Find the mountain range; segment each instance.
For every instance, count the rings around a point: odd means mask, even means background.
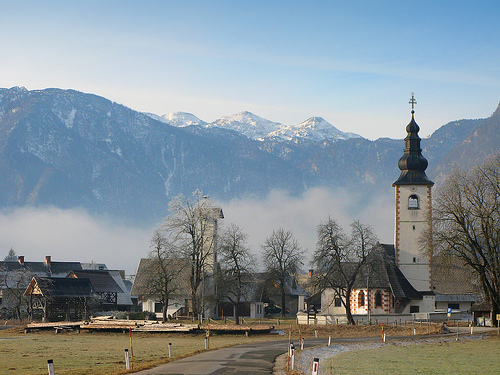
[[[207,128],[220,128],[233,130],[251,139],[261,141],[267,140],[306,141],[339,140],[343,140],[353,138],[362,138],[360,135],[348,132],[346,133],[339,130],[321,117],[312,117],[297,125],[293,126],[285,125],[265,119],[250,112],[245,111],[229,116],[225,116],[211,123],[208,123],[189,113],[181,112],[172,113],[160,116],[149,113],[145,113],[150,117],[173,126],[183,127],[193,125],[198,125]]]
[[[353,194],[361,205],[391,191],[390,187],[400,174],[396,164],[403,152],[404,141],[385,138],[372,141],[355,134],[341,131],[322,118],[313,117],[295,126],[284,125],[264,119],[249,112],[243,112],[208,123],[191,114],[179,112],[161,116],[136,111],[101,97],[72,90],[50,89],[28,91],[21,87],[0,90],[0,209],[12,209],[17,207],[52,205],[63,208],[81,207],[92,213],[110,215],[132,223],[151,224],[166,215],[169,201],[180,193],[188,196],[197,188],[218,201],[247,197],[262,198],[275,188],[297,196],[311,188],[345,189]],[[428,176],[436,182],[441,181],[454,165],[468,167],[479,163],[499,149],[500,106],[490,118],[453,121],[441,127],[428,138],[422,140],[423,155],[429,160]],[[402,132],[407,123],[401,123]]]

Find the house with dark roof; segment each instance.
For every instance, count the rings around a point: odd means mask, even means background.
[[[80,271],[70,271],[67,277],[69,278],[88,279],[92,286],[92,290],[97,297],[99,298],[102,310],[107,311],[118,310],[118,295],[127,293],[117,283],[108,270],[82,270]],[[128,304],[128,305],[132,305],[131,299]]]
[[[45,262],[26,262],[24,256],[19,256],[17,261],[0,261],[0,307],[2,314],[8,315],[15,311],[18,317],[24,312],[29,311],[30,307],[25,295],[26,290],[34,278],[63,279],[67,277],[85,279],[91,283],[93,296],[98,304],[93,310],[131,310],[134,305],[130,297],[129,290],[125,287],[122,272],[107,270],[105,265],[101,264],[97,267],[93,264],[82,266],[81,262],[64,262],[52,261],[50,256],[45,256]],[[72,284],[62,281],[56,281],[60,287]],[[71,301],[76,303],[77,299],[68,299]]]
[[[96,297],[92,290],[91,281],[87,278],[78,279],[74,278],[60,278],[44,277],[34,276],[23,295],[28,299],[28,310],[31,314],[32,319],[39,318],[43,321],[71,321],[87,319],[92,310],[93,301]]]
[[[474,272],[458,258],[450,258],[435,257],[432,259],[431,276],[432,284],[436,302],[435,305],[437,311],[445,311],[449,308],[456,310],[471,312],[472,306],[477,302],[482,301],[482,293],[479,281],[474,276]]]

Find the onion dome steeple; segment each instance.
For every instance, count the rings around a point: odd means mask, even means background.
[[[421,138],[417,135],[420,129],[414,119],[414,106],[416,103],[413,92],[409,103],[412,105],[412,117],[410,122],[406,127],[407,137],[404,139],[405,143],[404,155],[399,159],[398,166],[401,171],[401,174],[396,182],[393,183],[393,186],[400,185],[431,185],[435,184],[427,178],[425,171],[428,165],[428,161],[422,155],[420,145]]]

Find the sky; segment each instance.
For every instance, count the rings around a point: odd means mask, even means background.
[[[410,118],[409,99],[413,91],[417,100],[415,117],[424,138],[449,121],[490,117],[500,101],[500,1],[425,0],[416,2],[390,1],[218,1],[128,1],[66,1],[0,0],[0,87],[23,86],[30,90],[54,87],[96,94],[136,110],[160,115],[180,111],[192,113],[207,122],[243,111],[249,111],[264,118],[287,125],[296,125],[312,116],[321,116],[342,131],[357,133],[368,139],[386,137],[401,139],[406,135],[404,129]],[[141,229],[122,226],[80,211],[50,208],[0,212],[0,251],[7,253],[10,247],[30,261],[43,260],[45,255],[52,255],[53,259],[103,262],[112,268],[121,268],[133,275],[140,258],[147,256],[149,239],[153,228]],[[314,250],[316,225],[330,215],[339,220],[347,231],[351,220],[360,219],[373,227],[383,242],[391,243],[394,223],[392,189],[389,185],[388,195],[353,218],[348,215],[351,197],[347,192],[308,191],[300,198],[292,198],[281,192],[272,192],[266,200],[222,202],[227,221],[240,225],[249,235],[253,251],[259,253],[259,246],[277,225],[291,229],[304,249]]]
[[[354,132],[372,140],[382,137],[403,138],[410,111],[409,100],[413,91],[417,101],[415,117],[424,137],[451,120],[490,117],[500,101],[500,23],[500,3],[496,1],[339,1],[139,1],[0,1],[0,87],[23,86],[30,90],[52,87],[82,91],[102,96],[136,110],[160,115],[180,111],[192,113],[207,122],[242,111],[249,111],[267,119],[289,125],[296,125],[312,116],[321,116],[342,131]]]

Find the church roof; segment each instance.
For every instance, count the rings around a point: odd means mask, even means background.
[[[407,137],[404,139],[405,143],[404,155],[399,159],[398,166],[401,171],[401,173],[398,179],[393,185],[428,185],[432,186],[434,184],[426,175],[425,171],[428,165],[428,162],[422,154],[420,144],[421,138],[417,135],[420,129],[414,118],[414,111],[412,108],[412,117],[410,123],[406,126]],[[412,94],[412,99],[410,102],[412,105],[416,103]]]
[[[370,255],[371,258],[368,263],[364,265],[356,279],[355,288],[366,288],[367,280],[370,288],[382,288],[391,290],[393,294],[396,298],[400,298],[413,300],[422,298],[420,294],[410,283],[396,265],[394,256],[395,252],[394,245],[380,244],[378,249],[374,249]]]

